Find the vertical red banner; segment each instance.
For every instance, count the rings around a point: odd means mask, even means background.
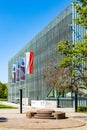
[[[30,52],[30,74],[33,74],[34,72],[34,52]]]

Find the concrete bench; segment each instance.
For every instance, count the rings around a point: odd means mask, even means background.
[[[51,114],[57,119],[65,119],[65,112],[57,111],[55,111],[55,112]]]
[[[51,114],[55,111],[54,110],[48,109],[39,109],[41,110],[37,110],[37,113],[34,117],[38,119],[55,119],[53,115]]]
[[[37,112],[29,111],[27,112],[26,113],[26,117],[30,118],[34,117],[34,116],[36,113]]]
[[[65,112],[58,111],[48,110],[40,109],[42,110],[37,110],[36,112],[32,111],[30,111],[26,112],[26,117],[31,118],[44,119],[65,119]]]

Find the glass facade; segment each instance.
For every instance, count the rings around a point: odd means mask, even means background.
[[[48,58],[55,57],[57,61],[57,64],[61,59],[62,58],[58,55],[57,46],[58,43],[63,40],[67,40],[72,43],[76,43],[74,42],[83,40],[84,30],[83,28],[75,24],[73,21],[74,18],[77,17],[76,11],[72,5],[71,5],[67,8],[57,17],[34,38],[22,49],[9,61],[8,66],[8,83],[9,87],[8,88],[8,101],[17,103],[18,101],[19,103],[19,90],[22,89],[23,91],[23,98],[28,98],[28,103],[32,102],[30,101],[39,99],[37,100],[45,99],[50,91],[50,87],[49,89],[47,88],[45,82],[44,84],[44,80],[43,76],[45,64]],[[33,51],[35,55],[34,60],[34,74],[31,75],[27,74],[25,76],[25,80],[15,81],[17,82],[13,84],[12,81],[12,68],[14,63],[17,67],[18,66],[18,62],[23,58],[25,57],[25,53],[32,51]]]

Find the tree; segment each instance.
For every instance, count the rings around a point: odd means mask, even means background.
[[[5,87],[4,92],[4,98],[7,99],[8,97],[8,84],[4,84]]]
[[[87,67],[86,62],[87,64],[86,60],[87,62],[87,48],[85,44],[87,44],[86,40],[85,38],[83,43],[76,43],[75,48],[74,45],[68,42],[69,41],[64,41],[59,44],[58,43],[58,48],[59,54],[64,56],[64,59],[63,57],[59,65],[61,67],[67,68],[68,67],[69,67],[71,71],[70,70],[71,74],[71,86],[68,88],[71,88],[71,90],[75,91],[76,99],[75,101],[77,101],[77,97],[78,89],[82,87],[84,84],[84,88],[86,86],[87,82]],[[77,110],[77,105],[74,106],[76,106],[76,112]],[[64,81],[65,83],[65,78]],[[75,103],[77,104],[77,102]]]
[[[80,25],[84,27],[86,30],[87,28],[87,0],[75,0],[77,1],[73,3],[76,8],[77,12],[79,15],[79,17],[75,19],[75,22]]]
[[[8,94],[8,85],[6,84],[4,84],[0,82],[0,98],[4,98],[3,99],[7,98]]]
[[[52,89],[55,85],[56,84],[58,75],[56,65],[55,67],[56,62],[55,58],[50,58],[52,59],[48,59],[45,64],[44,77],[45,82],[48,88],[49,87]]]
[[[58,50],[61,56],[62,54],[64,57],[57,68],[56,64],[57,63],[53,61],[56,61],[52,59],[48,60],[45,66],[44,78],[47,85],[47,86],[55,89],[59,91],[60,90],[64,91],[65,90],[67,89],[75,92],[76,102],[75,109],[77,112],[77,93],[79,93],[78,89],[83,87],[84,84],[84,88],[85,87],[87,83],[86,79],[87,75],[87,57],[87,35],[84,36],[84,41],[80,43],[76,43],[75,45],[72,44],[67,41],[62,41],[62,42],[58,44]],[[74,19],[75,22],[80,25],[85,27],[86,30],[87,25],[86,27],[87,22],[84,22],[84,17],[86,21],[87,19],[87,9],[86,11],[87,6],[87,2],[84,0],[77,0],[77,3],[74,3],[75,8],[76,6],[77,12],[78,14],[79,12],[79,17],[76,19]],[[82,4],[80,5],[79,6],[79,1]],[[84,12],[86,12],[86,16],[85,14]],[[82,20],[82,21],[80,20],[81,18]]]
[[[59,106],[59,102],[58,97],[59,99],[59,93],[62,93],[63,96],[65,88],[67,88],[67,91],[71,85],[71,72],[69,71],[72,71],[68,68],[62,68],[57,65],[56,66],[56,62],[55,58],[52,58],[48,60],[47,61],[45,65],[44,76],[44,80],[46,84],[47,87],[50,87],[51,90],[55,90],[58,94],[56,98],[57,98],[57,106]]]
[[[87,34],[85,34],[84,39],[84,41],[83,42],[75,43],[75,45],[72,44],[67,41],[62,41],[62,42],[58,44],[58,48],[59,54],[64,56],[61,61],[59,65],[61,67],[67,68],[68,66],[71,70],[72,79],[71,83],[72,89],[74,86],[74,89],[76,97],[76,104],[75,111],[77,111],[77,96],[78,88],[81,88],[83,84],[85,88],[86,85],[87,87]],[[74,3],[74,5],[76,8],[79,17],[73,20],[76,22],[76,23],[82,26],[86,29],[87,29],[87,0],[76,0],[78,1]]]

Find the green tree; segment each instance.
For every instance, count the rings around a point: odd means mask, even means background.
[[[58,48],[59,54],[64,56],[61,61],[59,65],[60,67],[64,67],[65,68],[69,67],[71,71],[72,79],[71,78],[72,89],[74,86],[74,90],[77,97],[78,88],[80,88],[83,86],[81,85],[87,86],[87,34],[85,34],[84,39],[84,41],[83,42],[75,43],[75,45],[72,44],[67,41],[62,41],[62,42],[58,44]],[[82,26],[86,29],[87,29],[87,0],[76,0],[78,1],[74,2],[74,7],[75,5],[78,15],[79,13],[78,18],[74,19],[74,22],[75,20],[76,24],[78,24]],[[77,106],[76,106],[75,110],[77,111]],[[76,104],[77,105],[77,101]]]
[[[5,89],[4,90],[4,98],[7,99],[8,97],[8,84],[4,84]]]
[[[4,84],[0,82],[0,98],[3,98],[4,99],[8,97],[8,85],[6,84]]]
[[[77,1],[73,3],[76,8],[77,12],[79,15],[79,17],[75,19],[75,22],[80,25],[84,27],[86,30],[87,28],[87,0],[75,0]]]

